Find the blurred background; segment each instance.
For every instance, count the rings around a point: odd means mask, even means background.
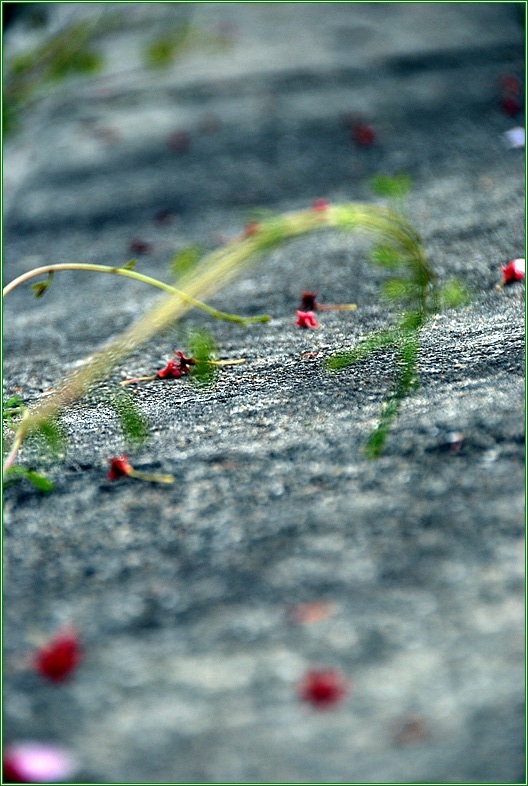
[[[204,252],[240,234],[255,210],[305,209],[316,199],[387,201],[373,190],[373,175],[405,175],[413,185],[404,206],[439,277],[458,276],[473,293],[471,307],[440,316],[423,331],[419,391],[406,402],[385,456],[373,464],[360,456],[390,381],[392,357],[382,354],[352,373],[329,378],[320,360],[387,323],[387,305],[378,296],[383,273],[367,264],[361,239],[330,232],[307,237],[272,253],[213,302],[224,310],[273,314],[263,330],[214,323],[214,334],[225,355],[248,358],[201,398],[171,385],[137,388],[135,401],[149,417],[149,441],[138,459],[178,477],[172,490],[106,483],[106,460],[122,436],[109,411],[87,402],[65,414],[72,452],[54,471],[56,490],[46,497],[21,483],[6,489],[4,640],[6,651],[4,722],[7,743],[29,738],[65,746],[80,765],[65,777],[85,782],[521,782],[524,776],[523,323],[522,283],[496,290],[502,264],[521,255],[524,241],[524,3],[4,3],[4,277],[7,281],[37,265],[71,260],[119,265],[136,256],[143,272],[168,280],[168,262],[176,250],[196,243]],[[29,287],[19,287],[6,302],[3,379],[7,393],[34,402],[102,342],[129,326],[158,294],[115,276],[63,275],[36,304]],[[35,647],[71,622],[78,629],[84,659],[63,685],[52,685],[30,659]],[[324,330],[300,331],[293,322],[301,287],[319,290],[323,302],[357,301],[357,312],[324,314]],[[175,345],[173,334],[144,346],[127,362],[127,377],[158,368]]]

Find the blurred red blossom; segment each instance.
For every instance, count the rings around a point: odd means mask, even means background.
[[[109,469],[107,479],[111,481],[130,475],[132,468],[125,454],[122,454],[121,456],[109,458]]]
[[[525,260],[521,258],[510,261],[506,266],[501,266],[501,270],[503,278],[502,285],[510,284],[511,283],[524,280],[525,274]]]
[[[69,628],[65,628],[58,631],[52,639],[37,650],[33,659],[34,668],[43,677],[54,682],[60,682],[69,677],[79,664],[82,658],[82,652],[76,631]]]
[[[319,324],[316,319],[313,311],[305,311],[297,310],[296,313],[297,318],[296,321],[296,325],[304,329],[308,328],[315,329],[319,327]]]
[[[4,749],[3,756],[3,782],[26,783],[43,783],[64,781],[71,777],[77,768],[77,764],[71,753],[62,747],[53,744],[29,741],[22,741],[7,745]]]
[[[348,684],[342,675],[334,669],[326,669],[324,670],[310,670],[306,672],[299,686],[299,696],[304,701],[310,703],[320,709],[326,709],[338,703],[344,699],[348,691]]]
[[[350,130],[352,141],[357,145],[363,147],[369,147],[373,145],[376,139],[376,134],[373,126],[362,123],[355,123]]]

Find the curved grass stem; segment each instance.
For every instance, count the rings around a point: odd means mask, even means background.
[[[237,323],[244,324],[269,321],[269,315],[260,315],[252,317],[245,317],[220,311],[200,301],[183,291],[149,276],[124,267],[112,267],[103,265],[86,263],[61,263],[35,268],[21,275],[4,287],[3,292],[4,297],[21,284],[36,276],[46,274],[50,276],[57,271],[89,271],[108,274],[119,275],[139,281],[177,296],[194,307],[199,308],[214,318]]]

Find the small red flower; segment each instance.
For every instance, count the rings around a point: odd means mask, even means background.
[[[78,666],[82,657],[82,653],[76,632],[68,629],[60,631],[46,644],[39,649],[35,654],[33,661],[34,668],[41,676],[54,682],[60,682],[66,679]]]
[[[114,457],[109,460],[110,467],[108,472],[107,479],[111,481],[130,475],[132,468],[125,454],[118,457]]]
[[[521,103],[515,96],[511,95],[504,95],[500,100],[500,107],[505,114],[510,117],[513,117],[519,113],[522,107]]]
[[[350,130],[352,140],[357,146],[368,147],[373,145],[376,138],[376,134],[374,128],[370,125],[359,123],[355,123]]]
[[[154,473],[147,473],[134,469],[130,464],[124,454],[120,456],[109,459],[110,469],[107,476],[107,480],[115,480],[124,477],[131,477],[142,481],[172,484],[174,480],[173,476],[164,474]]]
[[[296,325],[302,328],[308,328],[315,329],[319,327],[319,324],[315,318],[313,311],[307,311],[297,310],[296,315],[297,314]]]
[[[157,371],[155,376],[160,379],[173,378],[179,378],[183,376],[184,372],[181,368],[179,361],[171,359],[164,368]]]
[[[348,687],[346,681],[337,671],[330,669],[324,670],[310,670],[306,672],[299,686],[299,695],[302,700],[312,704],[320,709],[325,709],[343,700],[348,692]]]
[[[190,372],[190,367],[196,363],[195,359],[186,357],[181,351],[176,351],[176,359],[169,360],[166,367],[160,370],[156,373],[156,377],[161,379],[170,378],[179,378]]]
[[[150,254],[152,251],[152,244],[145,241],[140,238],[134,238],[131,242],[129,248],[131,253],[140,254]]]
[[[329,206],[329,203],[325,200],[321,198],[317,198],[312,204],[312,210],[316,212],[325,212]]]
[[[504,266],[501,266],[501,270],[503,278],[502,285],[510,284],[511,283],[524,280],[525,274],[525,259],[514,259]]]

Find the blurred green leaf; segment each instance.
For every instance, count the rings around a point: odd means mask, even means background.
[[[49,420],[39,424],[34,433],[43,437],[52,453],[58,453],[64,447],[65,437],[62,429],[56,421]]]
[[[143,441],[147,435],[147,426],[145,421],[138,410],[131,396],[120,390],[111,397],[110,402],[118,415],[123,432],[126,439],[134,443]]]
[[[191,27],[186,21],[171,31],[165,32],[147,44],[144,51],[144,55],[146,66],[152,68],[164,68],[169,67],[187,44],[188,44],[191,32]]]
[[[414,287],[412,283],[405,279],[395,277],[387,280],[382,283],[381,288],[382,293],[385,299],[392,301],[396,301],[411,296],[414,292]]]
[[[177,252],[170,263],[170,269],[172,277],[177,280],[197,265],[201,257],[200,249],[194,245],[190,245]]]
[[[192,368],[190,376],[191,380],[199,386],[203,387],[211,384],[216,376],[216,367],[207,361],[215,359],[217,348],[214,339],[210,333],[204,330],[194,330],[189,333],[187,339],[187,343],[189,347],[191,356],[195,359],[196,363]]]
[[[32,470],[29,470],[19,465],[15,465],[6,470],[4,474],[4,482],[9,483],[19,479],[26,479],[36,488],[43,493],[48,493],[54,489],[54,484],[47,477]]]
[[[370,258],[372,262],[382,267],[389,268],[395,268],[401,265],[406,260],[390,246],[385,245],[383,246],[375,246],[370,253]]]
[[[85,73],[92,73],[100,69],[102,65],[102,59],[99,54],[89,48],[91,33],[88,25],[80,24],[71,26],[61,33],[44,48],[39,54],[43,59],[45,66],[44,72],[49,80],[60,80],[72,74]]]
[[[374,176],[371,181],[372,189],[377,195],[394,199],[402,199],[407,195],[411,187],[412,182],[410,176],[405,174],[393,175],[395,176],[378,175]]]
[[[350,351],[341,353],[337,353],[327,359],[326,364],[327,369],[332,371],[339,370],[364,359],[372,352],[395,343],[398,339],[399,335],[398,331],[394,329],[387,329],[371,334],[361,341]]]
[[[25,408],[25,406],[21,398],[16,394],[3,403],[3,408],[2,415],[3,419],[9,419],[23,412]]]
[[[456,279],[450,279],[439,288],[437,296],[438,298],[439,309],[441,310],[459,307],[465,305],[469,302],[469,294],[461,282]]]

